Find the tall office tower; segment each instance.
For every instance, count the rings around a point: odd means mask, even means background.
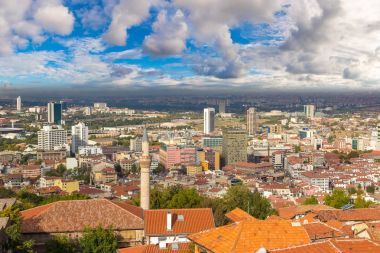
[[[148,210],[150,207],[150,166],[151,162],[149,154],[149,142],[147,132],[145,128],[144,133],[144,134],[142,138],[142,151],[143,153],[141,158],[140,159],[141,176],[140,181],[140,207],[144,210]]]
[[[221,100],[219,101],[218,102],[219,109],[218,112],[221,113],[225,113],[226,111],[226,102],[225,100]]]
[[[47,106],[48,114],[48,123],[60,125],[62,121],[62,105],[59,103],[49,102]]]
[[[315,114],[315,105],[304,105],[304,113],[307,118],[312,118],[310,119],[314,118]]]
[[[252,136],[256,134],[258,130],[258,117],[257,113],[256,108],[252,107],[247,110],[247,116],[246,114],[247,120],[247,130],[249,135]]]
[[[230,164],[232,164],[240,162],[247,162],[247,135],[246,131],[237,129],[227,129],[223,131],[223,141],[222,156],[225,165]]]
[[[39,131],[38,132],[38,149],[41,150],[53,150],[63,148],[66,143],[67,145],[67,131],[65,130],[60,126],[45,126]]]
[[[376,147],[377,145],[376,149],[379,150],[380,150],[380,123],[378,124],[377,125],[377,144]]]
[[[78,151],[78,147],[83,146],[87,146],[88,144],[88,127],[83,123],[81,122],[76,125],[72,126],[71,134],[72,136],[71,151],[72,153],[76,153]]]
[[[215,113],[215,109],[213,108],[205,108],[204,111],[204,134],[209,134],[214,131]]]
[[[22,108],[22,103],[21,96],[18,96],[16,100],[16,107],[18,112],[21,112]]]

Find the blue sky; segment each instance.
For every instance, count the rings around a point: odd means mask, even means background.
[[[359,4],[352,0],[339,1],[317,0],[275,0],[271,1],[253,0],[48,0],[0,1],[0,88],[13,87],[44,86],[55,87],[71,85],[88,86],[106,86],[141,87],[185,85],[190,88],[213,85],[227,87],[255,87],[263,89],[298,87],[324,88],[328,87],[361,88],[378,88],[380,57],[379,17],[380,3],[374,0]]]

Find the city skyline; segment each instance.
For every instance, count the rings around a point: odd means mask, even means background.
[[[241,0],[232,2],[226,1],[217,4],[215,0],[199,1],[178,0],[174,1],[155,0],[131,1],[70,0],[62,1],[58,0],[50,1],[25,0],[20,2],[4,1],[0,4],[1,35],[0,44],[0,92],[6,92],[11,89],[42,88],[52,89],[70,87],[101,89],[105,87],[114,87],[122,89],[143,88],[210,88],[216,86],[227,90],[238,89],[257,89],[270,90],[274,88],[312,90],[334,89],[339,90],[374,89],[378,87],[380,60],[378,56],[378,13],[380,5],[377,1],[368,1],[361,3],[354,1],[302,1],[282,0],[266,2]],[[213,14],[209,15],[210,7]]]

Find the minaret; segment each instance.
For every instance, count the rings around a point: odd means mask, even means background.
[[[151,162],[149,154],[149,142],[147,132],[145,127],[142,142],[142,156],[140,160],[141,175],[140,184],[140,207],[145,210],[148,210],[150,206],[150,166]]]

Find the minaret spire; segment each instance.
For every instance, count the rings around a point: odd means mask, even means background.
[[[149,141],[148,137],[147,130],[148,129],[144,128],[144,133],[142,139],[142,155],[140,159],[141,176],[140,183],[140,207],[145,210],[148,210],[150,206],[150,166],[151,162],[149,154]]]

